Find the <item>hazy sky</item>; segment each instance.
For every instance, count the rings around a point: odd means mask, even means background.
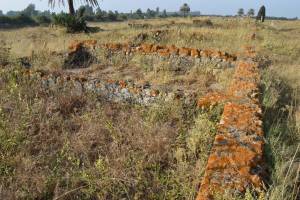
[[[99,1],[101,9],[108,10],[117,10],[121,12],[128,12],[131,10],[135,11],[136,9],[140,8],[144,11],[148,8],[155,9],[158,5],[161,10],[166,9],[169,11],[177,11],[183,3],[188,3],[193,11],[201,11],[202,14],[214,14],[231,15],[236,14],[238,8],[244,8],[246,11],[250,8],[254,8],[256,12],[262,4],[266,5],[267,11],[267,15],[272,16],[296,17],[300,18],[300,0],[103,0]],[[0,0],[0,10],[6,12],[10,10],[21,10],[25,8],[29,3],[34,3],[37,9],[42,10],[49,9],[48,4],[48,0]],[[51,11],[67,10],[63,6],[57,7]],[[81,0],[75,0],[77,8],[80,4]]]

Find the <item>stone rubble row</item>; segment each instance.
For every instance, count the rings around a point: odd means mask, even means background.
[[[149,54],[154,54],[159,56],[163,58],[169,58],[173,56],[198,59],[201,59],[205,61],[210,60],[221,63],[234,64],[237,59],[237,55],[231,54],[217,50],[207,49],[201,49],[182,47],[177,47],[174,45],[167,46],[152,44],[143,43],[139,45],[135,45],[128,43],[112,43],[100,44],[98,45],[96,40],[85,40],[81,41],[75,40],[70,44],[69,48],[70,52],[74,52],[83,47],[87,48],[92,49],[99,47],[106,49],[112,52],[122,52],[127,55],[130,55],[134,53]]]
[[[263,156],[264,137],[262,125],[262,112],[259,100],[259,85],[260,77],[258,64],[250,58],[255,54],[253,50],[249,50],[246,55],[251,57],[243,61],[239,61],[236,68],[233,81],[226,94],[211,93],[206,96],[201,98],[198,102],[198,106],[202,108],[207,108],[221,102],[225,103],[223,113],[218,127],[218,131],[213,144],[206,168],[204,176],[201,182],[197,200],[205,200],[214,199],[214,195],[223,195],[227,192],[232,195],[243,195],[247,189],[259,190],[263,188],[263,178],[265,175],[265,170]]]
[[[31,80],[36,80],[40,82],[42,88],[49,91],[64,91],[69,90],[75,95],[81,96],[85,92],[90,92],[95,94],[100,97],[109,101],[116,102],[130,103],[144,105],[148,105],[162,101],[182,100],[184,103],[189,104],[195,102],[195,93],[186,93],[180,90],[172,91],[166,91],[162,89],[157,89],[150,85],[149,83],[137,84],[130,80],[102,80],[98,78],[80,75],[78,74],[63,72],[52,72],[39,70],[37,71],[28,70],[24,73],[29,76]]]

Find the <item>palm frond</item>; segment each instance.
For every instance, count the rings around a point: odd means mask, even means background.
[[[85,2],[92,5],[93,6],[99,6],[98,1],[99,0],[85,0]]]
[[[56,2],[58,2],[58,4],[62,4],[64,7],[65,3],[64,5],[64,0],[48,0],[48,3],[51,7],[55,7]]]
[[[64,0],[48,0],[49,5],[53,7],[55,7],[56,1],[58,4],[62,4],[63,6],[65,5]],[[96,7],[97,6],[99,6],[98,0],[82,0],[85,2],[88,4],[89,4]]]

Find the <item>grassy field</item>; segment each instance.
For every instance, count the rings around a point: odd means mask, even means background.
[[[98,43],[117,42],[144,42],[204,49],[208,48],[217,49],[238,55],[246,45],[254,45],[258,54],[258,59],[262,65],[262,103],[264,110],[264,125],[266,140],[265,155],[269,177],[266,181],[266,190],[259,196],[263,199],[295,199],[299,198],[300,132],[300,21],[267,21],[263,24],[256,24],[254,20],[246,18],[210,18],[213,25],[200,27],[193,25],[190,18],[170,18],[163,20],[140,20],[135,22],[149,24],[149,28],[130,28],[127,22],[105,23],[93,23],[89,25],[100,27],[101,31],[89,34],[67,34],[60,28],[37,27],[8,30],[0,30],[0,191],[0,199],[195,199],[222,111],[222,105],[206,112],[198,110],[194,104],[188,105],[180,101],[167,104],[163,102],[150,106],[121,104],[104,101],[93,94],[73,95],[71,91],[64,93],[50,93],[43,90],[37,82],[29,80],[22,76],[19,67],[18,58],[27,56],[33,69],[44,69],[52,71],[63,71],[64,57],[72,40],[96,39]],[[232,79],[234,68],[215,69],[212,65],[192,66],[181,73],[174,71],[170,63],[162,61],[151,62],[138,54],[129,60],[119,55],[107,60],[103,49],[92,52],[98,61],[91,66],[94,76],[105,79],[129,79],[139,82],[149,82],[159,87],[194,92],[197,98],[212,90],[212,85],[217,85],[219,90],[225,90]],[[249,191],[243,199],[256,199]],[[154,34],[161,29],[158,37]],[[141,38],[142,33],[147,36]]]

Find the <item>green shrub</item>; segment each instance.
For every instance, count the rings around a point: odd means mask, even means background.
[[[38,24],[30,17],[22,14],[21,15],[13,17],[1,16],[0,17],[0,25],[5,26],[33,26]]]
[[[55,15],[53,19],[54,19],[54,24],[60,26],[66,27],[68,33],[72,33],[85,31],[86,33],[87,29],[87,26],[85,21],[82,17],[74,16],[64,13],[60,13],[62,14]]]
[[[44,24],[50,24],[51,23],[51,19],[49,17],[42,15],[38,16],[35,18],[35,19],[37,23],[41,25]]]
[[[12,18],[10,17],[4,16],[0,16],[0,24],[11,24],[12,22]]]
[[[262,86],[263,90],[263,96],[262,100],[264,111],[264,129],[266,140],[265,153],[265,157],[270,175],[267,194],[269,200],[286,199],[298,199],[299,195],[299,150],[300,132],[296,124],[295,114],[297,107],[297,93],[293,90],[291,86],[287,84],[286,80],[281,78],[276,72],[269,69],[266,69],[263,74]]]

